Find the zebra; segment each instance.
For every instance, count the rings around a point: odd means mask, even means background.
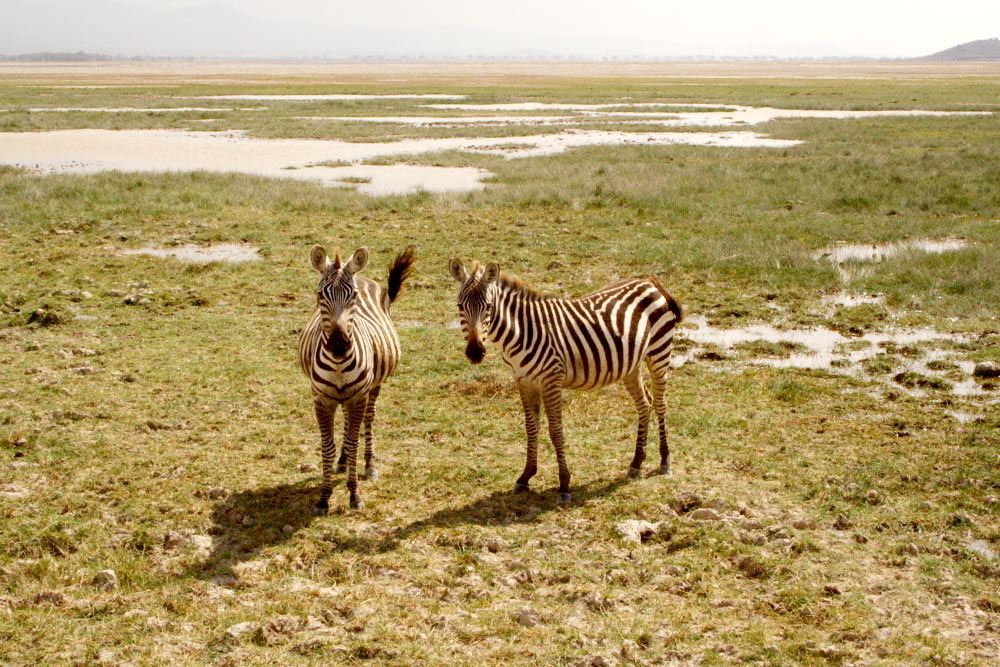
[[[529,481],[536,472],[540,407],[544,404],[551,441],[555,449],[559,471],[558,505],[572,502],[569,490],[570,475],[563,451],[562,400],[563,389],[595,389],[621,380],[635,403],[639,419],[635,453],[627,473],[630,478],[638,477],[644,460],[651,401],[658,420],[661,463],[657,473],[670,475],[669,451],[665,425],[666,411],[665,386],[674,328],[682,319],[682,309],[654,276],[616,281],[586,296],[570,299],[539,293],[516,276],[501,273],[496,261],[482,267],[474,262],[470,275],[460,260],[452,258],[449,264],[450,276],[459,283],[458,304],[463,333],[467,342],[466,355],[473,364],[481,363],[486,353],[482,334],[500,346],[503,360],[513,371],[524,410],[527,438],[527,458],[525,468],[515,484],[514,492],[527,492]],[[645,361],[652,379],[651,397],[640,374],[640,362]]]
[[[357,490],[356,462],[360,427],[364,422],[365,452],[365,478],[372,480],[378,479],[372,440],[372,426],[376,403],[382,384],[394,371],[400,359],[400,342],[389,316],[390,306],[398,297],[404,282],[413,270],[414,246],[410,246],[395,258],[388,270],[388,289],[383,289],[376,281],[357,275],[368,263],[368,250],[359,248],[347,263],[343,262],[338,248],[331,263],[324,248],[317,245],[312,248],[310,256],[312,267],[321,274],[317,294],[316,308],[300,336],[298,352],[301,368],[310,380],[316,417],[321,435],[322,479],[320,498],[315,508],[315,514],[327,514],[332,487],[332,473],[336,447],[333,436],[333,417],[338,406],[344,406],[345,426],[337,473],[346,472],[351,509],[363,509],[363,502]]]

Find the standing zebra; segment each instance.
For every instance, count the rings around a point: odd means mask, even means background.
[[[662,475],[670,472],[665,425],[666,405],[664,393],[674,326],[683,318],[680,306],[653,277],[616,281],[589,295],[570,300],[540,293],[525,285],[518,277],[501,273],[495,261],[482,268],[475,262],[470,276],[459,259],[450,260],[450,275],[460,284],[458,302],[463,332],[467,341],[466,355],[472,363],[480,363],[485,355],[482,333],[500,346],[504,362],[514,371],[525,414],[527,438],[527,461],[523,472],[516,482],[515,492],[525,492],[537,468],[537,445],[540,407],[543,402],[559,469],[558,503],[570,503],[569,483],[570,475],[563,451],[562,389],[594,389],[622,380],[635,403],[639,417],[635,453],[627,474],[637,478],[644,458],[649,419],[650,396],[640,376],[640,363],[645,361],[652,377],[652,404],[658,419]]]
[[[311,264],[320,274],[316,308],[300,336],[299,357],[301,367],[310,380],[317,420],[321,436],[323,470],[320,499],[316,507],[316,514],[326,514],[332,489],[333,463],[336,451],[332,430],[334,413],[340,404],[344,407],[345,427],[337,473],[347,471],[351,508],[363,508],[363,503],[357,490],[356,466],[359,430],[363,420],[365,429],[365,477],[374,480],[377,476],[372,441],[372,427],[377,399],[383,382],[396,368],[401,353],[397,334],[389,317],[390,305],[397,299],[403,283],[412,272],[415,249],[412,245],[396,257],[389,269],[387,291],[374,281],[357,275],[368,263],[368,251],[363,248],[358,249],[348,263],[344,264],[338,248],[331,263],[323,247],[316,245],[311,252]]]

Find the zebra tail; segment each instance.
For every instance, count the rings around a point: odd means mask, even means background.
[[[399,253],[389,268],[388,277],[388,294],[390,303],[395,302],[401,292],[404,281],[410,276],[413,271],[415,245],[410,245],[403,252]]]
[[[683,318],[683,310],[681,306],[664,288],[654,275],[649,275],[647,278],[665,298],[669,309],[675,315],[675,323],[680,323]]]

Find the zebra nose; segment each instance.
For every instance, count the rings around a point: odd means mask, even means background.
[[[477,341],[473,340],[468,343],[465,353],[467,357],[473,364],[477,364],[481,362],[485,355],[485,347]]]

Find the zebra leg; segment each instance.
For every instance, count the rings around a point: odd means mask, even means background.
[[[637,478],[641,473],[641,466],[646,456],[645,450],[647,439],[650,412],[647,392],[641,377],[641,366],[637,366],[634,371],[625,376],[623,382],[634,402],[638,413],[638,429],[634,456],[627,473],[629,478]]]
[[[335,470],[335,474],[344,474],[347,470],[347,455],[345,447],[348,426],[346,418],[346,413],[345,411],[344,428],[340,453]]]
[[[544,391],[543,398],[550,436],[556,454],[559,471],[559,492],[557,498],[557,504],[568,504],[573,500],[569,491],[570,475],[565,459],[562,420],[562,382],[550,384]]]
[[[652,383],[652,400],[653,408],[657,416],[661,463],[657,473],[670,476],[670,454],[667,440],[665,419],[666,415],[666,402],[665,398],[666,378],[666,363],[655,365],[650,361],[649,366]]]
[[[350,498],[349,502],[352,509],[362,509],[364,504],[357,489],[358,485],[357,466],[358,441],[361,425],[367,409],[367,394],[363,393],[344,406],[346,414],[344,419],[347,425],[343,447],[347,454],[347,486]]]
[[[518,386],[525,414],[525,422],[527,438],[527,452],[525,468],[521,475],[516,482],[514,489],[514,493],[525,492],[529,491],[529,481],[535,474],[537,470],[537,453],[538,431],[541,400],[540,393],[537,388],[518,382]]]
[[[314,515],[324,515],[328,512],[329,500],[332,490],[332,477],[333,463],[336,452],[336,447],[333,437],[333,417],[337,406],[330,408],[317,400],[314,405],[321,437],[322,477],[320,498],[314,509]]]
[[[378,476],[374,452],[373,443],[372,426],[375,414],[375,404],[380,392],[381,384],[370,391],[368,399],[367,407],[364,418],[365,462],[365,478],[372,481],[377,480]]]

